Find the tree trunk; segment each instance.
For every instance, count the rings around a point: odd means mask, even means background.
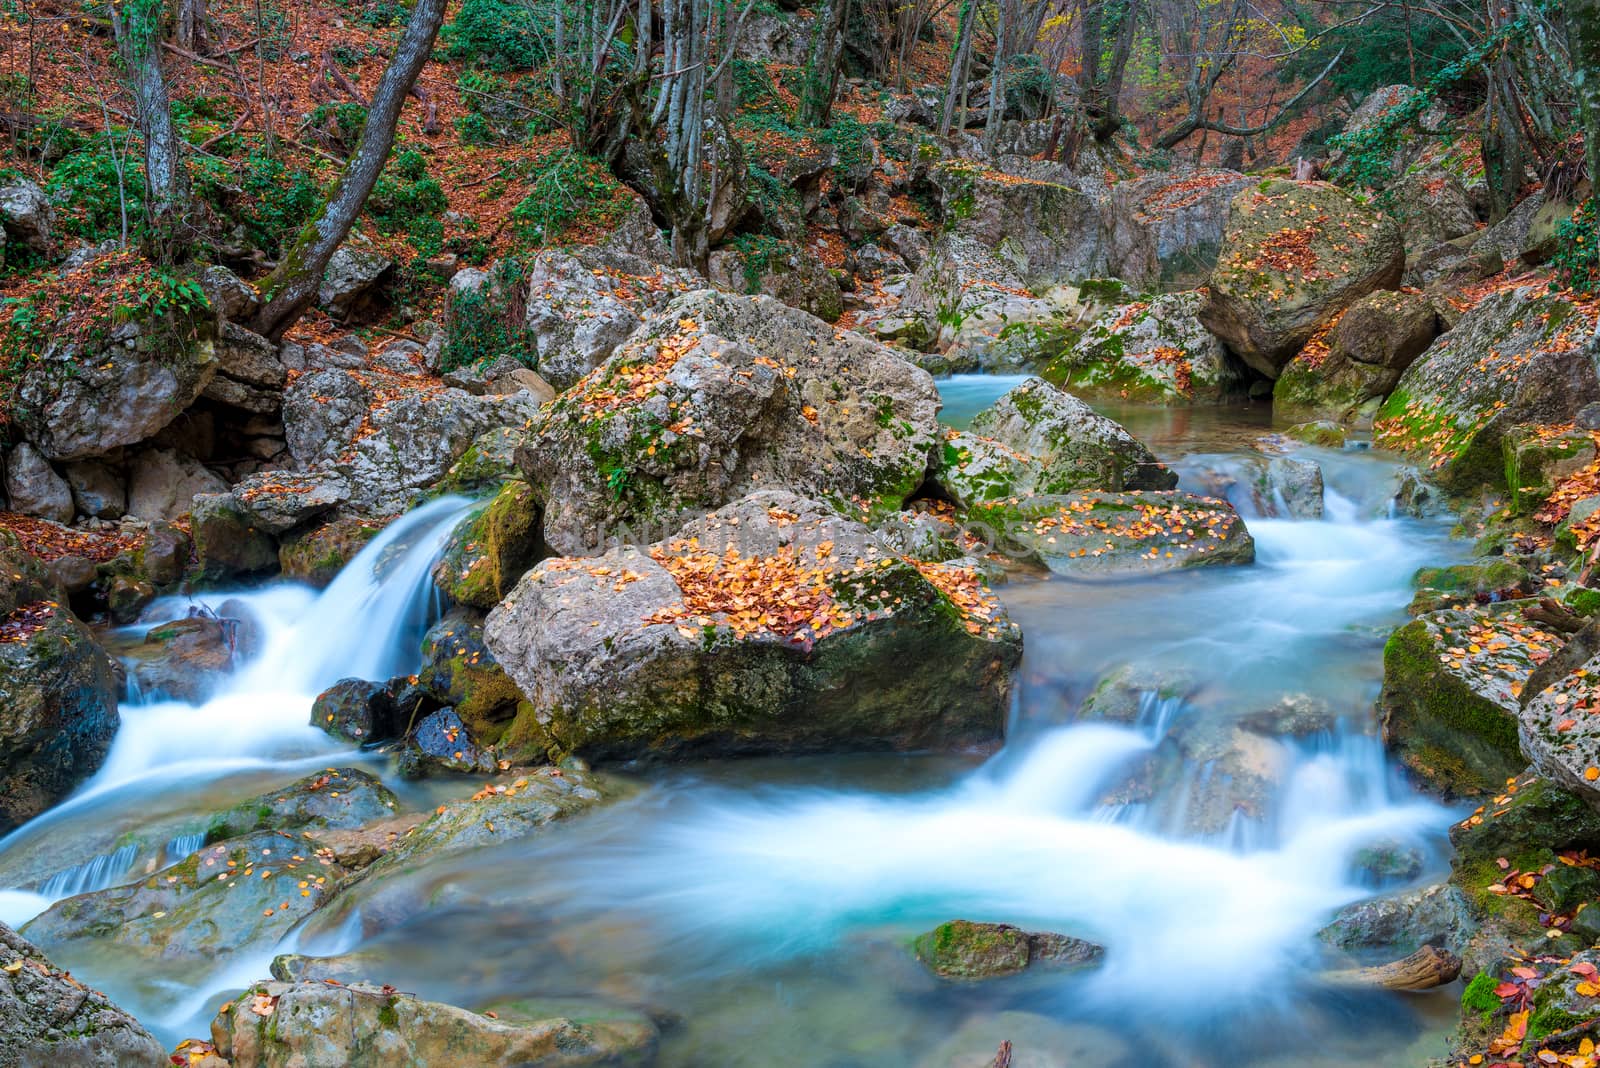
[[[1591,188],[1600,189],[1600,0],[1566,0],[1565,7],[1570,55],[1572,87],[1577,100],[1585,138],[1587,162]]]
[[[179,46],[198,55],[205,55],[209,53],[210,47],[207,31],[208,14],[206,0],[178,0],[176,16],[175,38]]]
[[[1011,28],[1011,0],[999,0],[996,10],[995,52],[991,74],[990,96],[984,134],[984,148],[992,157],[996,151],[1006,108],[1005,73],[1009,63],[1009,45],[1008,34]]]
[[[1130,60],[1136,32],[1138,13],[1138,0],[1126,0],[1119,15],[1117,33],[1109,68],[1104,73],[1104,83],[1099,92],[1100,113],[1093,125],[1094,136],[1101,142],[1109,141],[1121,126],[1120,99],[1127,65]]]
[[[347,237],[379,177],[391,149],[404,103],[428,58],[442,22],[446,0],[417,0],[394,57],[386,68],[373,95],[361,137],[336,186],[320,213],[301,230],[275,270],[257,286],[264,302],[252,328],[275,342],[299,319],[314,300],[329,260]]]
[[[972,0],[965,0],[960,11],[957,42],[954,49],[941,116],[939,131],[941,137],[949,136],[959,97],[964,90],[967,67],[970,59],[973,17]]]
[[[113,33],[135,102],[136,117],[145,146],[145,166],[147,189],[148,254],[159,263],[173,263],[185,243],[180,234],[189,206],[189,189],[180,141],[173,124],[168,91],[161,62],[161,21],[159,0],[131,0],[111,9]]]
[[[828,0],[823,12],[816,18],[805,84],[797,113],[797,123],[802,126],[818,127],[827,126],[835,94],[844,38],[844,28],[850,0]]]
[[[1417,991],[1434,988],[1454,981],[1460,973],[1463,961],[1447,951],[1430,946],[1425,946],[1406,958],[1385,965],[1342,971],[1323,973],[1322,980],[1333,985]]]

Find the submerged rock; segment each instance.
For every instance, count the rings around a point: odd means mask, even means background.
[[[147,961],[211,961],[227,959],[243,945],[273,945],[328,898],[347,871],[329,858],[317,856],[314,838],[289,837],[269,829],[208,846],[176,864],[126,885],[62,900],[24,926],[25,935],[47,949],[91,944],[116,946],[131,958]]]
[[[0,924],[0,1065],[4,1068],[36,1068],[50,1064],[62,1068],[160,1068],[169,1064],[166,1048],[130,1015],[47,960],[38,949],[4,924]]]
[[[239,629],[242,621],[214,615],[195,615],[161,624],[146,632],[143,644],[133,649],[128,656],[128,672],[131,683],[144,695],[194,703],[202,701],[216,691],[240,660]]]
[[[1081,965],[1093,962],[1103,954],[1102,947],[1083,940],[1048,932],[1029,932],[1008,924],[953,920],[915,939],[914,950],[917,956],[932,972],[946,979],[985,979],[1018,973],[1034,964]]]
[[[1425,945],[1436,945],[1456,953],[1476,928],[1469,905],[1459,888],[1446,883],[1429,886],[1368,899],[1345,907],[1318,933],[1318,937],[1331,945],[1347,950],[1382,949],[1396,955],[1411,953]]]
[[[944,748],[993,741],[1001,735],[1012,674],[1020,655],[1020,632],[973,574],[947,565],[915,564],[891,552],[871,530],[814,501],[779,491],[761,491],[683,527],[675,536],[644,548],[622,547],[595,558],[548,559],[528,574],[486,621],[486,644],[532,705],[509,729],[505,744],[591,757],[900,748]]]
[[[253,985],[222,1009],[211,1024],[212,1043],[234,1068],[429,1068],[516,1065],[525,1068],[574,1068],[605,1065],[644,1065],[653,1059],[658,1030],[646,1016],[597,1007],[594,1017],[541,1017],[528,1011],[536,1005],[501,1004],[488,1016],[370,983],[332,984],[320,982],[284,983],[269,981]]]

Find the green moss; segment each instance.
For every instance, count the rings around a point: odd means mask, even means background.
[[[1480,971],[1468,982],[1461,996],[1461,1004],[1464,1012],[1479,1014],[1485,1025],[1501,1005],[1501,1000],[1493,991],[1498,984],[1494,977],[1485,972]]]

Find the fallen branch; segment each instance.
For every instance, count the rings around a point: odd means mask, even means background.
[[[1453,981],[1458,977],[1462,966],[1460,958],[1444,950],[1429,946],[1425,946],[1406,958],[1384,965],[1325,973],[1322,977],[1323,981],[1333,985],[1360,987],[1378,987],[1383,989],[1413,991],[1431,989]]]

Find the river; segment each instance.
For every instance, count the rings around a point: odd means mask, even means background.
[[[426,907],[392,923],[364,884],[312,918],[282,946],[241,946],[218,968],[152,968],[107,950],[57,954],[59,962],[136,1013],[166,1041],[204,1033],[214,1008],[285,951],[358,954],[375,980],[468,1007],[507,997],[607,997],[665,1018],[662,1066],[980,1067],[1010,1038],[1020,1067],[1414,1065],[1443,1052],[1458,994],[1400,995],[1324,987],[1317,974],[1338,963],[1314,936],[1336,908],[1392,886],[1436,880],[1448,867],[1444,830],[1457,815],[1414,792],[1384,755],[1373,718],[1385,633],[1403,618],[1414,570],[1461,556],[1444,523],[1389,516],[1395,464],[1360,445],[1340,450],[1285,446],[1321,465],[1327,487],[1322,520],[1280,519],[1239,495],[1258,562],[1135,580],[1014,579],[999,591],[1026,634],[1026,655],[1006,745],[996,753],[767,759],[618,771],[637,786],[623,800],[519,842],[424,866],[401,877]],[[335,762],[370,767],[416,808],[472,790],[465,782],[401,783],[383,756],[353,753],[307,725],[314,695],[341,676],[380,678],[414,668],[417,639],[436,610],[428,566],[470,502],[447,498],[394,523],[321,594],[286,584],[235,593],[263,623],[262,651],[222,694],[198,706],[131,695],[108,763],[69,800],[0,843],[0,919],[20,923],[61,896],[134,878],[191,850],[205,814]],[[931,979],[905,950],[908,937],[952,917],[1002,921],[1089,938],[1107,946],[1103,967],[956,986]],[[1186,490],[1214,486],[1235,474],[1270,428],[1261,410],[1109,410],[1179,472]],[[1108,672],[1121,669],[1138,710],[1129,722],[1075,722],[1079,706]],[[945,381],[946,419],[959,425],[1015,380],[968,377]],[[1310,709],[1316,726],[1280,737],[1239,724]],[[1408,859],[1399,878],[1362,868],[1363,850]],[[130,833],[164,827],[158,848],[128,846]],[[183,614],[186,601],[156,604],[153,618]]]

